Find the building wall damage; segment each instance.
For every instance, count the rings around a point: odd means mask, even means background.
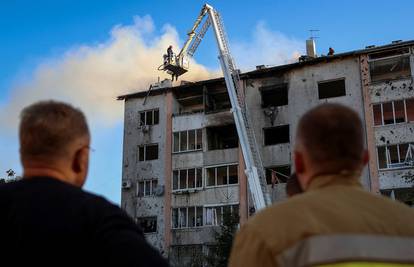
[[[242,224],[254,211],[248,192],[242,155],[239,147],[230,104],[223,79],[214,79],[173,87],[169,86],[120,97],[125,103],[125,114],[122,207],[145,229],[147,239],[177,266],[184,266],[198,256],[193,253],[206,254],[214,243],[214,233],[222,222],[223,214],[227,212],[240,214]],[[275,203],[286,200],[285,186],[287,178],[294,170],[292,157],[297,124],[299,119],[305,112],[321,103],[333,102],[352,107],[360,116],[365,126],[365,140],[370,156],[370,162],[361,175],[361,182],[365,189],[397,199],[411,205],[413,200],[414,160],[414,93],[413,86],[414,68],[413,41],[312,59],[288,65],[260,69],[240,75],[244,88],[244,96],[248,115],[253,125],[255,135],[267,177],[268,188]]]

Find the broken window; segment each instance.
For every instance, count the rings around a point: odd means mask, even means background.
[[[172,228],[190,228],[203,226],[203,208],[200,206],[190,206],[192,207],[188,207],[174,208],[172,210]]]
[[[202,87],[199,87],[195,86],[193,87],[187,88],[184,90],[175,90],[174,92],[176,101],[178,102],[179,106],[179,114],[185,114],[201,112],[204,110],[204,100],[203,91]]]
[[[369,56],[370,60],[369,64],[370,70],[371,81],[373,82],[390,80],[404,78],[411,76],[410,62],[409,51],[407,47],[402,49],[388,51],[380,53],[372,54]]]
[[[346,94],[345,83],[345,79],[338,79],[340,80],[328,81],[322,81],[318,83],[318,91],[319,99],[323,99],[336,97],[345,96]]]
[[[159,123],[159,111],[158,109],[154,109],[152,110],[148,110],[139,112],[140,122],[140,126],[147,125],[155,125]]]
[[[223,223],[223,218],[226,213],[231,215],[235,215],[238,216],[239,214],[239,206],[240,205],[237,204],[233,205],[228,205],[214,206],[206,207],[205,210],[205,214],[206,216],[205,221],[205,225],[216,226],[222,225]]]
[[[414,106],[413,99],[407,99],[405,100],[398,100],[390,102],[378,104],[373,105],[374,124],[375,126],[382,125],[394,124],[399,123],[403,123],[409,120],[414,118],[409,117],[414,115]]]
[[[410,98],[412,99],[407,99],[406,102],[406,108],[407,116],[407,120],[411,122],[414,121],[414,98]]]
[[[287,84],[277,84],[279,85],[274,85],[270,86],[262,87],[259,89],[261,94],[262,103],[262,107],[267,108],[267,107],[276,106],[281,106],[288,105],[288,88]]]
[[[238,137],[236,128],[234,124],[230,124],[230,125],[211,127],[207,128],[207,133],[208,149],[210,150],[225,149],[234,148],[238,147]]]
[[[173,133],[173,152],[182,152],[200,150],[202,149],[202,129],[193,129],[195,130],[191,130],[176,132]]]
[[[237,184],[238,182],[238,169],[237,165],[233,164],[235,165],[230,165],[206,168],[206,176],[207,174],[206,180],[207,186],[219,186],[233,184]]]
[[[152,196],[155,195],[155,190],[158,184],[158,179],[148,179],[150,180],[146,180],[137,182],[137,196],[140,197]]]
[[[284,165],[282,166],[267,167],[266,170],[266,178],[267,184],[271,184],[286,183],[289,178],[291,174],[291,166],[289,165]]]
[[[279,126],[271,127],[267,128],[263,128],[264,136],[264,144],[265,146],[269,145],[273,145],[285,143],[289,143],[290,141],[290,136],[289,125],[283,125]]]
[[[373,109],[374,125],[376,126],[384,124],[382,122],[382,117],[381,104],[375,104],[373,105]]]
[[[190,189],[198,187],[202,187],[202,168],[193,168],[189,169],[173,170],[173,191]]]
[[[147,145],[143,145],[139,146],[138,153],[138,160],[141,161],[146,161],[158,159],[158,144],[145,144]]]
[[[205,110],[207,112],[213,112],[225,110],[230,110],[231,106],[230,100],[225,86],[218,86],[214,87],[209,87],[209,88],[205,90],[205,95],[206,99],[205,104],[206,105]]]
[[[393,124],[394,123],[394,119],[393,110],[392,102],[388,102],[390,103],[383,103],[383,117],[384,123],[385,125],[389,124]]]
[[[155,217],[141,217],[137,218],[137,223],[140,227],[143,232],[146,233],[153,233],[157,231],[157,217],[153,216]]]
[[[398,101],[394,101],[393,104],[394,105],[395,123],[398,123],[405,122],[405,114],[404,105],[404,101],[400,100]]]
[[[406,143],[402,144],[393,145],[378,147],[377,149],[378,163],[379,169],[392,169],[410,167],[412,164],[414,153],[414,144]]]

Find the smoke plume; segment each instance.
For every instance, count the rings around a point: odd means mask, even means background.
[[[162,56],[169,45],[173,45],[175,52],[178,52],[179,40],[176,29],[169,25],[164,25],[159,33],[156,33],[153,21],[150,16],[140,17],[136,16],[132,25],[116,25],[110,32],[110,38],[105,42],[94,45],[83,45],[71,48],[57,58],[49,59],[36,67],[31,78],[14,86],[9,103],[1,107],[0,123],[15,129],[20,110],[25,106],[39,100],[50,99],[60,100],[69,102],[85,111],[90,121],[103,126],[110,126],[122,119],[122,104],[115,100],[118,95],[143,90],[147,90],[150,84],[156,82],[158,77],[162,79],[170,76],[156,69],[162,62]],[[180,77],[186,80],[194,81],[213,77],[213,72],[195,62],[191,63],[191,71]]]

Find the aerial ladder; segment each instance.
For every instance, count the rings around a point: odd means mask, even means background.
[[[188,38],[178,55],[166,59],[166,55],[164,55],[164,63],[159,69],[165,71],[173,76],[177,77],[187,72],[189,68],[189,59],[193,56],[209,27],[213,28],[219,51],[219,58],[227,89],[232,108],[231,111],[233,115],[246,168],[245,172],[247,176],[250,191],[255,209],[257,211],[271,204],[271,198],[267,188],[265,173],[252,126],[251,122],[249,121],[248,110],[245,105],[243,88],[239,75],[239,71],[236,67],[231,55],[222,19],[220,15],[212,6],[205,4],[202,9],[192,28],[188,34]],[[203,21],[203,25],[199,27]]]

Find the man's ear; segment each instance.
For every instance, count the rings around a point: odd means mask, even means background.
[[[72,169],[75,173],[80,174],[78,173],[86,172],[88,168],[89,154],[88,148],[80,148],[75,154],[74,159],[72,165]]]
[[[303,155],[302,153],[296,150],[295,149],[294,153],[295,173],[300,174],[304,172],[305,171],[305,167]]]

